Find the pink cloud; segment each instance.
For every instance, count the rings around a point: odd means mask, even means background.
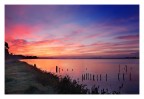
[[[30,26],[32,25],[22,24],[18,24],[8,27],[5,28],[5,40],[7,41],[11,41],[17,39],[23,39],[27,40],[32,39],[40,39],[42,37],[43,39],[44,36],[43,35],[41,36],[36,33],[41,30],[42,30],[43,26],[42,25]]]
[[[30,27],[26,25],[20,25],[22,24],[19,25],[15,25],[7,29],[6,27],[6,40],[13,39],[23,39],[27,37],[31,37],[32,35],[31,34],[32,32],[31,27]]]

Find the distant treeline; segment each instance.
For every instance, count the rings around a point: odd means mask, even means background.
[[[113,58],[99,57],[89,57],[91,58],[87,57],[89,58],[85,57],[39,57],[39,59],[139,59],[139,57],[119,57]]]
[[[11,58],[22,59],[35,59],[39,57],[36,56],[30,56],[18,55],[10,55]]]

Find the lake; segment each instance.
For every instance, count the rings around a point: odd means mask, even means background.
[[[79,84],[85,84],[88,89],[92,89],[90,88],[95,85],[101,89],[106,89],[109,91],[118,91],[118,89],[121,93],[128,94],[138,94],[139,92],[139,59],[23,59],[19,61],[22,61],[27,62],[27,63],[32,65],[36,64],[37,68],[38,68],[45,71],[50,72],[59,76],[60,77],[64,77],[62,76],[68,75],[73,79],[77,80]],[[56,69],[57,67],[57,71]]]

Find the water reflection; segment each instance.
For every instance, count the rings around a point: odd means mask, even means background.
[[[87,88],[91,88],[94,86],[100,86],[101,89],[103,93],[106,92],[106,89],[113,90],[119,90],[119,92],[123,93],[127,92],[132,93],[138,93],[139,91],[139,65],[138,60],[124,60],[120,59],[116,60],[106,60],[82,59],[74,59],[76,60],[68,59],[63,59],[59,60],[55,59],[24,59],[26,60],[21,60],[33,65],[36,66],[42,70],[56,74],[60,76],[62,76],[69,75],[72,79],[76,79],[79,83],[87,85]],[[133,67],[134,69],[136,71],[133,71]]]

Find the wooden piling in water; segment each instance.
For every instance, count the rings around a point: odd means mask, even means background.
[[[107,73],[106,75],[106,82],[107,80]]]
[[[36,68],[36,64],[34,64],[35,69]]]
[[[91,79],[91,73],[90,75],[90,81]]]
[[[95,75],[93,75],[93,81],[95,81],[95,77],[94,79]]]
[[[97,82],[98,80],[98,74],[97,76]]]
[[[120,82],[120,73],[118,73],[118,79]]]
[[[131,77],[131,72],[129,76],[130,82],[132,80]]]
[[[58,71],[58,66],[56,66],[56,74]]]
[[[125,79],[125,74],[123,72],[123,82]]]

